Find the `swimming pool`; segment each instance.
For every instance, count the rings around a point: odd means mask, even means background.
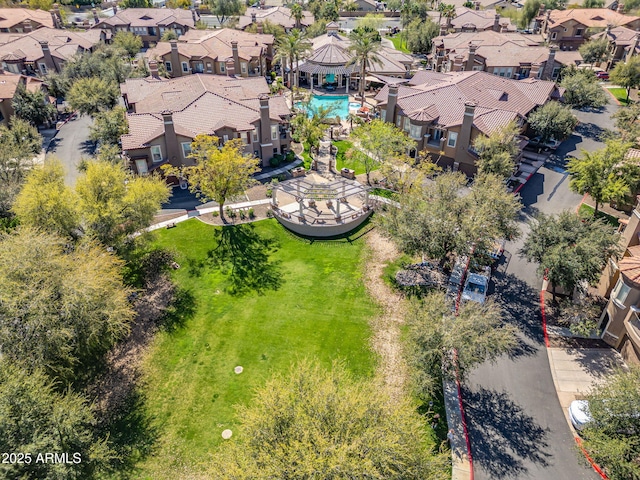
[[[326,108],[331,107],[334,109],[331,113],[331,117],[339,116],[342,121],[346,119],[350,111],[354,111],[361,107],[359,102],[349,102],[349,97],[346,95],[312,95],[309,107],[308,116],[312,116],[315,111],[321,106]],[[304,108],[301,102],[296,103],[296,108]]]

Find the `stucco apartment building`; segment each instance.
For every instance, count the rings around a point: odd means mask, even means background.
[[[37,91],[42,90],[47,91],[46,86],[42,80],[20,74],[16,74],[2,70],[0,70],[0,124],[7,124],[8,120],[15,114],[12,104],[13,99],[19,86],[22,85],[29,91]]]
[[[548,43],[559,46],[563,50],[577,50],[588,38],[587,29],[598,29],[605,30],[608,25],[614,26],[623,26],[633,30],[640,30],[640,17],[623,14],[624,5],[619,3],[617,11],[604,8],[557,10],[545,11],[541,10],[535,19],[536,27]]]
[[[459,71],[483,71],[507,78],[521,79],[530,77],[548,80],[557,78],[560,69],[565,65],[581,63],[582,57],[577,51],[559,51],[554,47],[544,46],[540,35],[525,35],[518,33],[500,33],[488,30],[478,32],[460,32],[434,38],[431,60],[433,70],[440,72]]]
[[[496,32],[515,32],[518,28],[510,22],[512,21],[508,18],[502,18],[498,12],[494,9],[479,10],[479,3],[477,8],[457,7],[453,18],[449,18],[442,16],[438,11],[432,11],[428,13],[431,19],[435,22],[440,24],[440,35],[445,35],[452,32],[475,32],[488,30],[492,30]]]
[[[141,37],[144,47],[149,47],[151,43],[158,43],[165,31],[173,31],[179,36],[194,28],[199,17],[195,10],[156,8],[132,8],[120,10],[114,6],[115,13],[112,17],[99,20],[92,28],[109,30],[114,36],[118,31],[126,31],[131,32]]]
[[[245,152],[262,159],[262,166],[268,166],[271,158],[276,154],[285,154],[290,148],[289,120],[291,112],[283,96],[270,96],[268,86],[264,77],[247,78],[197,74],[173,79],[159,79],[156,64],[151,62],[152,76],[144,79],[128,79],[121,87],[122,96],[129,111],[127,115],[129,133],[121,138],[123,151],[130,161],[131,168],[138,174],[145,174],[167,163],[176,166],[193,164],[193,160],[189,158],[192,140],[199,134],[215,135],[222,143],[234,138],[241,138],[245,146]]]
[[[609,58],[606,65],[602,66],[607,70],[614,67],[617,62],[621,61],[625,62],[630,57],[640,52],[640,32],[631,29],[623,26],[613,27],[609,24],[604,31],[592,36],[591,39],[597,39],[606,38],[609,44]]]
[[[43,27],[55,28],[59,27],[59,11],[56,3],[52,12],[46,12],[42,10],[34,10],[23,8],[0,8],[0,33],[19,33],[28,32]]]
[[[267,21],[273,24],[282,26],[287,33],[294,28],[304,29],[313,24],[315,20],[310,11],[303,11],[303,17],[297,26],[296,21],[293,17],[289,8],[282,6],[267,6],[263,4],[258,8],[248,7],[243,16],[240,16],[236,27],[243,30],[252,25]]]
[[[178,41],[159,42],[156,47],[148,50],[145,54],[147,62],[154,60],[164,63],[167,73],[174,78],[195,73],[202,73],[224,75],[238,75],[243,77],[264,75],[270,69],[274,53],[274,36],[258,33],[254,34],[238,30],[225,28],[213,30],[192,30],[183,35]]]
[[[417,151],[427,150],[439,165],[459,170],[470,176],[476,173],[477,154],[473,148],[474,139],[480,135],[488,135],[512,121],[516,122],[524,132],[527,127],[527,115],[550,100],[561,99],[562,91],[554,82],[534,79],[514,80],[479,71],[440,73],[429,71],[421,71],[405,84],[398,82],[384,87],[375,98],[383,120],[394,123],[417,142]],[[521,147],[528,142],[523,138]]]

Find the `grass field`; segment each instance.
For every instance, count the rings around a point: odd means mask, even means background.
[[[605,222],[617,227],[619,226],[618,218],[601,211],[598,211],[597,218],[601,219]],[[579,215],[584,218],[589,217],[593,217],[595,212],[594,208],[584,203],[580,205],[578,212]]]
[[[631,102],[627,102],[627,93],[625,88],[608,88],[609,92],[611,92],[614,97],[623,105],[626,105]]]
[[[410,54],[411,53],[406,47],[406,42],[401,34],[398,34],[392,37],[388,37],[394,45],[395,49],[400,51],[406,53]]]
[[[178,286],[192,295],[195,313],[179,328],[158,335],[144,363],[144,411],[157,437],[153,454],[138,464],[141,470],[140,478],[178,478],[186,462],[206,462],[208,453],[221,441],[221,432],[227,428],[240,435],[234,404],[247,404],[256,388],[275,372],[284,372],[292,362],[305,357],[316,359],[328,367],[334,359],[342,359],[358,377],[372,375],[375,360],[368,347],[369,331],[368,321],[378,310],[366,293],[362,281],[364,239],[312,243],[302,240],[285,231],[275,220],[265,220],[243,228],[227,227],[226,232],[249,244],[267,238],[274,240],[276,247],[268,260],[272,263],[266,283],[281,283],[276,290],[266,290],[261,294],[251,290],[243,295],[232,295],[227,288],[244,283],[233,277],[247,271],[246,264],[260,255],[244,257],[253,245],[242,245],[235,275],[204,264],[208,252],[215,246],[214,232],[222,230],[192,219],[169,230],[159,231],[156,245],[175,250],[181,268],[172,274]],[[261,265],[252,265],[249,271],[260,275]],[[233,374],[237,365],[245,369],[240,375]]]
[[[343,168],[348,168],[354,170],[356,175],[364,174],[366,171],[363,163],[358,161],[347,158],[345,154],[349,149],[353,148],[353,143],[347,140],[342,140],[338,141],[334,141],[333,145],[337,147],[338,149],[336,156],[336,169],[339,170]],[[372,171],[377,170],[376,166]]]

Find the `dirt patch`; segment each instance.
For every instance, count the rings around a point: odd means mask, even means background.
[[[267,218],[267,211],[270,207],[267,203],[262,205],[257,205],[252,207],[254,212],[255,217],[252,219],[246,218],[242,221],[238,213],[235,219],[230,218],[225,212],[226,223],[222,221],[219,215],[214,217],[213,213],[207,213],[195,218],[197,218],[205,223],[213,225],[222,226],[236,225],[244,223],[248,223],[261,220]]]
[[[143,356],[155,333],[165,310],[174,298],[175,292],[175,287],[167,277],[161,276],[149,286],[143,295],[136,300],[134,307],[137,315],[131,327],[130,334],[109,353],[106,360],[107,368],[105,372],[88,390],[89,397],[95,399],[95,406],[100,417],[106,418],[126,401],[135,387],[140,375],[140,367]]]
[[[380,362],[378,366],[378,373],[387,386],[392,397],[397,399],[404,395],[407,382],[408,369],[404,359],[402,349],[400,328],[404,321],[406,310],[405,298],[394,291],[382,280],[383,270],[388,263],[398,258],[399,253],[394,244],[375,230],[366,235],[369,251],[364,280],[368,292],[375,299],[382,309],[381,314],[371,322],[373,331],[372,342],[372,348],[380,356]]]

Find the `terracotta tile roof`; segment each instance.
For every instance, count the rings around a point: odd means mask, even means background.
[[[627,46],[634,45],[636,41],[636,37],[640,33],[636,31],[623,26],[618,26],[613,28],[609,31],[603,31],[596,34],[591,37],[594,39],[598,39],[606,37],[610,41],[608,42],[614,43],[619,46]]]
[[[31,20],[33,28],[36,28],[36,23],[40,25],[53,28],[54,26],[52,17],[50,13],[42,10],[34,10],[23,8],[0,8],[0,28],[12,28],[21,23],[27,19]]]
[[[192,11],[181,9],[153,8],[130,8],[120,10],[113,16],[109,18],[101,19],[100,23],[96,24],[91,28],[101,28],[105,25],[114,26],[121,26],[125,25],[133,27],[152,27],[168,25],[175,23],[191,27],[195,27],[195,23],[193,19]]]
[[[517,33],[500,33],[489,30],[474,32],[457,32],[442,36],[438,36],[433,39],[433,45],[438,45],[442,44],[446,50],[449,50],[462,47],[466,47],[471,42],[478,46],[489,46],[502,45],[508,42],[519,44],[523,46],[537,46],[541,45],[545,42],[540,35],[528,35]]]
[[[247,61],[267,54],[268,47],[274,43],[274,35],[264,34],[255,34],[233,29],[220,29],[215,31],[205,30],[190,30],[185,34],[181,36],[177,44],[179,53],[187,57],[199,59],[206,57],[216,61],[223,61],[232,57],[232,50],[231,41],[238,41],[238,56]],[[145,58],[150,59],[163,57],[170,54],[171,46],[169,42],[158,42],[157,46],[146,51]]]
[[[474,126],[484,133],[489,134],[496,129],[514,119],[525,116],[534,108],[547,102],[557,89],[553,82],[532,79],[522,80],[513,80],[478,71],[447,73],[439,73],[427,71],[419,71],[407,86],[401,85],[399,89],[397,104],[409,117],[417,111],[426,111],[430,117],[438,119],[433,123],[445,127],[462,124],[465,103],[472,102],[476,104]],[[379,105],[387,105],[388,86],[385,86],[375,98]]]
[[[9,72],[2,72],[0,75],[0,100],[9,100],[13,98],[17,88],[20,83],[24,83],[28,91],[32,91],[39,90],[43,86],[43,81],[39,79]]]
[[[252,22],[252,14],[255,14],[257,22],[263,22],[266,20],[274,24],[280,25],[286,29],[290,29],[295,27],[295,20],[291,15],[291,9],[281,6],[274,7],[268,7],[263,9],[259,8],[253,8],[249,7],[241,17],[240,15],[237,27],[243,29],[250,25]],[[304,10],[301,24],[304,28],[314,23],[314,18],[311,12]]]
[[[555,61],[560,64],[565,65],[578,65],[583,62],[582,56],[578,50],[557,50],[555,57]]]
[[[47,41],[51,52],[52,56],[63,61],[66,60],[75,54],[93,48],[96,44],[100,42],[99,37],[95,43],[90,39],[94,36],[87,36],[85,32],[76,32],[44,27],[29,33],[17,34],[6,34],[10,37],[3,37],[4,43],[0,42],[0,59],[4,60],[11,59],[22,59],[29,62],[35,61],[44,58],[40,41]]]
[[[579,9],[555,10],[550,11],[549,24],[549,28],[553,28],[569,20],[574,20],[588,27],[600,27],[605,28],[608,24],[620,26],[640,19],[640,17],[621,14],[607,8]],[[543,21],[546,15],[536,17],[539,20]]]
[[[451,21],[451,25],[455,30],[468,29],[485,30],[492,29],[495,23],[495,17],[497,13],[495,9],[476,10],[465,7],[456,7],[456,15]],[[435,11],[431,11],[427,14],[437,23],[440,18],[440,25],[447,25],[447,18],[441,16],[439,12]],[[508,31],[514,32],[518,29],[513,25],[508,17],[504,17],[499,20],[499,25],[505,25]]]
[[[174,128],[178,134],[192,138],[201,133],[214,134],[217,130],[226,127],[239,131],[253,130],[260,118],[260,109],[258,96],[270,91],[263,77],[242,78],[197,74],[168,80],[140,79],[128,79],[126,83],[121,85],[122,94],[127,96],[129,103],[135,103],[136,113],[128,114],[129,126],[129,134],[122,136],[123,150],[129,150],[143,147],[163,133],[164,129],[161,112],[173,111]],[[284,96],[269,97],[270,119],[280,121],[291,113]]]
[[[618,263],[618,267],[621,274],[626,282],[637,288],[640,288],[640,252],[638,246],[628,247],[627,250],[630,256],[624,256]]]

